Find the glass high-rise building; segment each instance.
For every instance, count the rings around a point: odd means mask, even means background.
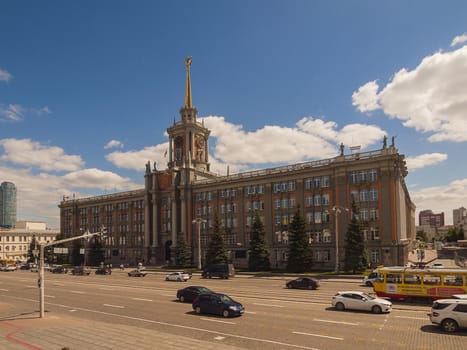
[[[3,182],[0,186],[0,227],[14,228],[16,225],[16,213],[17,209],[16,192],[16,188],[14,184],[10,182]]]

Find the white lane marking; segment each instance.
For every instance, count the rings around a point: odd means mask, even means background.
[[[85,292],[81,291],[70,291],[71,293],[80,294],[85,294]]]
[[[326,338],[336,340],[344,340],[344,338],[328,336],[324,335],[308,333],[301,332],[297,332],[295,331],[291,333],[302,335],[312,336],[317,337]]]
[[[51,298],[55,298],[55,296],[49,295],[45,295],[45,297]]]
[[[107,288],[103,287],[98,289],[102,290],[111,291],[116,290],[113,288]]]
[[[61,283],[53,283],[54,286],[65,286],[65,284]]]
[[[254,303],[252,304],[262,306],[276,307],[278,308],[282,308],[285,306],[280,305],[270,304]]]
[[[257,314],[257,312],[251,311],[245,311],[245,313],[252,314]]]
[[[394,316],[397,318],[409,319],[420,320],[426,321],[427,319],[426,317],[422,318],[423,317],[417,317],[401,316]]]
[[[6,289],[0,289],[0,291],[3,291],[8,292],[10,290]]]
[[[201,320],[213,322],[222,323],[235,325],[237,323],[228,321],[223,321],[215,319],[204,318],[200,318]]]
[[[328,320],[320,319],[313,319],[313,321],[322,322],[332,323],[348,325],[353,325],[358,326],[359,324],[360,323],[355,323],[339,321]]]
[[[68,309],[73,308],[69,312],[73,312],[78,310],[86,312],[109,316],[112,317],[118,317],[123,319],[134,320],[148,323],[183,329],[193,330],[195,331],[219,335],[222,336],[253,341],[261,343],[278,345],[284,347],[308,350],[321,350],[318,348],[299,345],[277,341],[267,339],[245,336],[237,334],[227,333],[196,327],[188,326],[160,321],[158,321],[125,315],[121,315],[113,313],[89,309],[83,308],[78,308],[68,305],[53,303],[49,303],[47,304]],[[37,300],[33,299],[17,297],[8,295],[9,298],[37,303]]]
[[[222,340],[226,338],[221,336],[217,336],[213,338],[216,340]]]
[[[36,284],[35,286],[33,285],[27,285],[26,288],[38,288]]]
[[[139,301],[146,301],[151,302],[154,301],[150,299],[138,298],[131,298],[132,300]]]
[[[115,308],[120,308],[122,309],[126,307],[118,305],[107,304],[103,304],[103,306]]]

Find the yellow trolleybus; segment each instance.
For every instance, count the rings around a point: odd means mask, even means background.
[[[448,298],[456,294],[467,294],[467,269],[446,268],[426,269],[399,267],[383,267],[378,269],[378,274],[377,278],[373,283],[373,287],[376,294],[380,297],[384,297],[396,300],[406,300],[411,301],[422,300],[433,300],[437,299]]]

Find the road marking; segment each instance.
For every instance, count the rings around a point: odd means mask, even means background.
[[[344,338],[335,337],[323,335],[317,334],[307,333],[301,332],[297,332],[295,331],[291,333],[302,335],[312,336],[326,338],[336,340],[344,340]]]
[[[63,286],[66,284],[58,283],[53,283],[54,286]]]
[[[203,318],[201,318],[201,320],[214,322],[221,323],[230,324],[235,325],[237,323],[228,321],[223,321],[215,319]]]
[[[324,322],[331,323],[342,324],[349,325],[353,325],[358,326],[359,324],[360,323],[355,323],[339,321],[328,320],[320,319],[315,319],[312,321]]]
[[[45,297],[51,298],[55,298],[55,296],[49,295],[45,295]]]
[[[221,336],[217,336],[213,338],[216,340],[222,340],[226,338]]]
[[[103,304],[103,306],[116,308],[120,308],[122,309],[126,307],[118,305],[107,304]]]
[[[103,290],[112,291],[116,289],[112,288],[105,288],[103,287],[98,289]]]
[[[3,291],[8,292],[10,290],[6,289],[0,289],[0,291]]]
[[[131,298],[132,300],[141,301],[146,301],[151,302],[154,301],[150,299],[138,298]]]
[[[426,321],[427,319],[426,317],[422,318],[423,317],[417,317],[401,316],[394,316],[397,318],[411,319],[418,320],[422,320]]]
[[[80,291],[71,291],[71,293],[79,294],[83,294],[86,292]]]
[[[257,303],[253,303],[254,305],[265,306],[274,307],[283,308],[284,306],[272,304],[267,304]]]
[[[251,311],[245,311],[245,313],[252,314],[257,314],[257,312]]]

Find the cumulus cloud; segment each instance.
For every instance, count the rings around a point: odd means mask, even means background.
[[[28,139],[10,139],[0,139],[0,146],[2,146],[4,150],[3,154],[0,156],[0,160],[27,166],[36,166],[45,171],[74,171],[80,169],[84,164],[80,156],[74,155],[69,155],[65,154],[62,148],[56,147],[46,146]]]
[[[155,160],[157,165],[158,169],[165,169],[168,161],[168,155],[166,158],[165,154],[169,147],[167,142],[159,145],[147,147],[141,150],[134,150],[126,152],[116,151],[108,154],[106,157],[107,160],[115,165],[120,168],[130,169],[140,171],[144,170],[145,165],[149,161],[152,165]]]
[[[117,148],[123,148],[124,146],[124,144],[117,140],[110,140],[104,147],[104,149]]]
[[[141,186],[133,182],[128,178],[121,177],[115,173],[94,168],[90,168],[68,173],[61,178],[62,183],[67,187],[80,188],[88,188],[105,190],[105,189],[109,188],[109,185],[113,188],[120,190],[126,190],[133,189]]]
[[[0,69],[0,81],[5,81],[7,82],[12,79],[12,76],[8,71]]]
[[[467,34],[463,33],[465,34],[458,36],[455,37],[451,43],[451,47],[454,46],[461,44],[467,41]]]
[[[430,154],[424,154],[414,157],[407,157],[406,159],[406,163],[409,170],[409,171],[413,171],[417,169],[422,168],[440,163],[448,159],[448,155],[443,153],[432,153]]]
[[[466,92],[467,80],[467,45],[450,52],[438,52],[424,58],[414,70],[402,69],[395,73],[391,81],[377,93],[378,86],[374,81],[361,86],[353,95],[353,104],[362,112],[374,110],[377,105],[386,114],[392,118],[400,119],[405,127],[409,127],[421,132],[431,134],[428,139],[431,142],[449,141],[456,142],[467,142],[467,96]]]
[[[465,205],[465,198],[467,198],[467,178],[463,179],[458,179],[444,186],[436,186],[424,188],[419,190],[415,189],[411,189],[411,198],[414,203],[417,203],[417,212],[426,209],[430,209],[436,212],[445,212],[445,222],[452,222],[452,210],[446,210],[446,208],[459,208]]]

